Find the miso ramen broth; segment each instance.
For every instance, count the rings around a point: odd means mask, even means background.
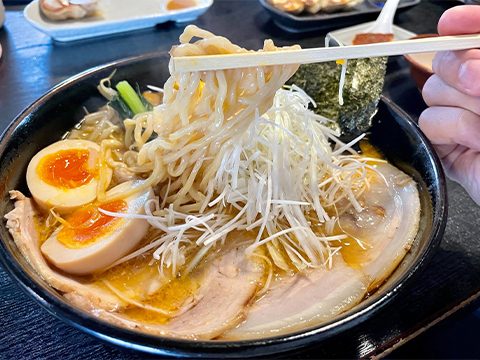
[[[418,230],[420,207],[417,185],[410,177],[390,164],[361,136],[346,145],[328,125],[329,120],[310,111],[311,98],[297,86],[283,86],[299,65],[279,65],[254,68],[182,73],[173,72],[162,88],[150,86],[147,94],[114,76],[101,80],[99,90],[109,104],[88,115],[61,140],[40,151],[30,163],[26,175],[31,198],[15,190],[10,191],[16,208],[5,217],[18,248],[44,279],[64,297],[102,320],[136,331],[181,338],[234,340],[268,337],[323,323],[354,307],[386,280],[409,250]],[[171,52],[172,56],[208,55],[249,52],[226,39],[189,25]],[[267,40],[262,51],[285,51]],[[351,147],[360,141],[361,153]],[[144,91],[148,84],[140,84]]]

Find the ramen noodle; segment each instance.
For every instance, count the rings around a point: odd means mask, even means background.
[[[247,339],[276,335],[320,324],[352,308],[373,291],[391,274],[411,246],[418,229],[420,208],[417,186],[411,178],[391,165],[360,137],[349,143],[343,143],[328,125],[329,120],[310,111],[311,98],[296,86],[282,87],[299,65],[279,65],[263,67],[199,72],[173,72],[164,85],[163,102],[152,109],[130,86],[118,84],[117,91],[110,87],[111,78],[103,79],[99,88],[110,101],[125,93],[133,115],[123,121],[109,105],[87,116],[61,140],[42,150],[29,162],[27,181],[32,198],[14,190],[15,209],[6,215],[8,226],[19,249],[41,276],[73,304],[101,319],[123,327],[153,334],[192,339]],[[172,57],[240,53],[248,52],[224,38],[189,25],[171,52]],[[267,40],[262,51],[288,51]],[[360,140],[363,154],[353,150],[352,145]]]

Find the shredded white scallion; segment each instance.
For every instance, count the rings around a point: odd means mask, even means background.
[[[194,211],[184,211],[188,205],[176,210],[168,200],[177,189],[175,179],[169,180],[161,190],[162,202],[150,200],[145,208],[145,215],[118,214],[100,210],[105,214],[112,216],[145,218],[152,226],[164,232],[158,239],[136,251],[136,255],[152,250],[154,259],[160,261],[160,269],[169,268],[174,275],[187,259],[192,259],[186,266],[186,272],[190,272],[211,249],[224,243],[228,234],[233,231],[255,231],[256,236],[247,235],[250,240],[246,253],[250,256],[258,256],[257,249],[264,244],[269,244],[268,251],[276,251],[274,262],[284,267],[289,264],[297,268],[330,266],[332,256],[339,249],[330,245],[331,241],[345,239],[346,235],[332,235],[338,218],[330,215],[340,200],[344,199],[359,212],[362,208],[357,199],[368,184],[367,169],[375,169],[366,162],[376,160],[361,157],[351,148],[362,136],[346,144],[337,139],[338,134],[326,126],[328,120],[316,115],[307,108],[313,100],[297,86],[277,91],[271,109],[261,116],[256,112],[255,120],[245,134],[230,142],[219,160],[219,167],[215,175],[208,182],[205,193],[195,195],[202,203]],[[313,222],[322,226],[324,234],[315,232],[312,228]],[[116,264],[132,258],[133,254],[116,262]]]
[[[344,104],[343,95],[343,90],[345,83],[346,74],[347,66],[347,59],[342,59],[340,63],[342,66],[339,85],[339,104],[342,105]],[[332,37],[329,33],[325,38],[325,47],[329,47]],[[345,46],[342,42],[335,39],[339,47],[340,46]],[[338,60],[337,63],[339,63]]]

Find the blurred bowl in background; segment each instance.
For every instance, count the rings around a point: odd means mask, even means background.
[[[0,0],[0,29],[3,25],[5,20],[5,8],[3,4],[3,2],[4,1]]]
[[[419,90],[422,91],[424,85],[427,80],[430,76],[434,74],[432,67],[432,62],[436,52],[431,52],[427,53],[408,54],[404,55],[404,56],[409,65],[410,71],[413,78]],[[434,37],[438,37],[438,34],[424,34],[413,37],[409,40]]]

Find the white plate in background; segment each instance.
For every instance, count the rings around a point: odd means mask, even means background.
[[[373,25],[374,21],[369,22],[345,28],[329,32],[329,33],[333,40],[339,41],[345,45],[351,45],[355,35],[361,33],[365,33],[367,29]],[[393,24],[392,28],[394,37],[393,41],[406,40],[413,37],[417,36],[417,34],[407,30]]]
[[[213,0],[196,0],[197,6],[190,7],[185,9],[168,11],[164,9],[169,0],[99,0],[98,5],[100,16],[94,16],[76,20],[53,21],[48,19],[41,13],[39,0],[35,0],[24,9],[24,16],[27,21],[31,23],[34,27],[50,36],[55,40],[64,42],[111,34],[147,28],[169,21],[184,22],[192,21],[205,12],[213,4]]]

